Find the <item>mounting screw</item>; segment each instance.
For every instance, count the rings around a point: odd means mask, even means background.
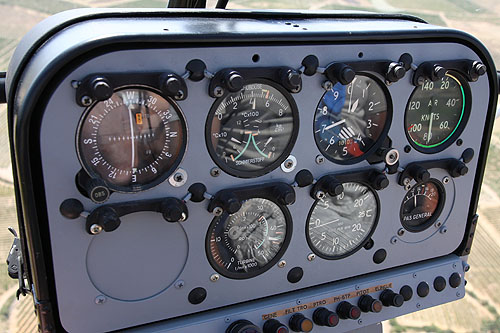
[[[325,198],[326,195],[325,192],[321,191],[317,191],[315,195],[316,198],[320,200],[324,198]]]
[[[217,85],[214,89],[213,93],[215,97],[219,97],[223,96],[224,92],[224,89],[222,87],[218,86]]]
[[[333,87],[333,83],[331,81],[327,80],[322,83],[323,90],[324,88],[327,91],[331,90]]]
[[[221,173],[219,168],[215,167],[210,170],[210,175],[213,177],[218,177],[220,174]]]
[[[95,303],[98,304],[104,304],[106,302],[107,298],[103,295],[98,295],[95,299]]]
[[[215,207],[212,212],[215,216],[219,216],[222,215],[223,211],[224,210],[220,207]]]
[[[97,224],[92,224],[90,227],[90,232],[94,235],[96,235],[100,233],[101,231],[102,233],[103,227],[101,225]]]
[[[361,325],[363,324],[363,320],[362,319],[358,319],[358,324]]]
[[[307,258],[309,261],[313,261],[316,257],[317,256],[313,253],[310,253],[307,257]]]
[[[284,268],[286,265],[286,261],[284,260],[282,260],[278,262],[278,267],[280,268]]]
[[[227,323],[229,323],[231,321],[230,317],[227,317],[223,320]]]
[[[410,185],[411,181],[411,179],[407,177],[403,179],[403,184],[406,185]]]
[[[440,228],[442,224],[442,222],[438,220],[434,225],[436,228]]]
[[[214,275],[213,273],[210,277],[210,281],[215,282],[217,282],[220,278],[219,274],[214,273]]]
[[[413,273],[412,277],[415,278],[417,278],[417,273]]]
[[[409,191],[411,189],[411,185],[409,184],[404,186],[405,190]]]
[[[317,155],[315,159],[315,162],[319,165],[323,163],[324,163],[324,157],[321,155]]]
[[[446,234],[447,233],[447,229],[446,226],[444,226],[440,228],[439,232],[442,234]]]
[[[294,170],[297,164],[297,159],[292,155],[290,155],[281,165],[281,167],[282,171],[288,173]]]
[[[421,304],[419,303],[417,303],[416,306],[417,308],[421,308]]]
[[[452,267],[455,269],[459,266],[455,263],[453,263]]]
[[[303,304],[302,303],[302,302],[299,298],[297,301],[296,299],[296,304],[299,305]]]
[[[182,289],[184,287],[185,283],[183,280],[180,280],[176,282],[174,286],[175,286],[176,289]]]
[[[400,228],[397,233],[399,236],[403,236],[405,234],[405,230],[402,228]]]
[[[83,96],[81,99],[81,103],[83,106],[87,106],[91,105],[93,101],[91,97],[87,96]]]
[[[394,165],[398,162],[399,158],[399,151],[396,149],[390,149],[385,156],[385,160],[386,164],[390,166]]]
[[[180,187],[184,185],[187,181],[187,172],[183,169],[179,168],[169,179],[169,183],[173,186],[176,187]]]
[[[360,286],[359,285],[355,285],[355,290],[359,290],[360,288]]]
[[[71,86],[75,89],[79,88],[79,87],[81,84],[81,82],[76,80],[72,80],[74,81],[71,81]]]
[[[456,295],[457,297],[461,297],[462,293],[461,295],[461,292],[457,292]]]
[[[450,178],[447,176],[446,176],[442,179],[442,183],[446,185],[447,184],[450,182]]]
[[[390,241],[392,245],[393,244],[396,244],[398,241],[397,237],[395,236],[393,237],[392,237]]]

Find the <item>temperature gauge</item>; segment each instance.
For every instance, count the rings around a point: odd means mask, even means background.
[[[438,181],[434,179],[416,185],[407,192],[403,201],[401,208],[400,216],[402,224],[408,231],[415,232],[423,231],[433,224],[439,216],[444,205],[445,199],[445,191],[443,185]]]

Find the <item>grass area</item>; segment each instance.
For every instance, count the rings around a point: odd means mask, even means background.
[[[68,1],[58,0],[35,0],[37,1],[29,0],[0,0],[0,4],[7,5],[13,5],[31,9],[43,13],[50,14],[54,14],[66,10],[83,7],[79,5]]]

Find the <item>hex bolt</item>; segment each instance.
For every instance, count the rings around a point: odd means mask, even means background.
[[[210,170],[210,175],[213,177],[218,177],[220,174],[221,173],[219,168],[215,167]]]
[[[392,245],[393,244],[396,244],[398,241],[397,237],[395,236],[393,237],[392,237],[390,241]]]
[[[104,304],[106,302],[107,298],[103,295],[98,295],[95,299],[95,303],[98,304]]]
[[[402,228],[400,228],[397,233],[399,236],[403,236],[405,234],[405,230]]]
[[[180,280],[176,282],[174,286],[175,286],[176,289],[182,289],[184,287],[185,283],[183,280]]]
[[[91,97],[87,96],[82,96],[81,100],[80,100],[82,105],[84,106],[88,106],[92,104],[93,101]]]
[[[224,92],[224,89],[222,87],[218,86],[217,85],[214,89],[213,93],[215,97],[219,97],[223,96]]]
[[[284,260],[282,260],[278,262],[278,267],[280,268],[284,268],[286,265],[286,261]]]
[[[310,253],[307,257],[308,261],[313,261],[316,257],[317,256],[313,253]]]
[[[447,184],[450,182],[450,178],[447,176],[446,176],[442,179],[442,183],[446,185]]]
[[[315,159],[315,162],[319,165],[324,163],[324,157],[321,155],[317,155]]]
[[[96,235],[102,232],[103,228],[101,225],[97,224],[92,224],[90,227],[90,232],[94,235]]]
[[[324,88],[327,91],[331,90],[333,87],[333,83],[331,81],[327,80],[322,83],[323,90]]]
[[[214,275],[213,273],[210,277],[210,281],[215,282],[217,282],[220,278],[219,274],[214,273]]]
[[[325,192],[321,191],[317,191],[315,195],[316,198],[320,200],[324,198],[325,198],[326,195]]]
[[[224,210],[220,207],[215,207],[212,212],[215,216],[219,216],[222,215],[223,211]]]

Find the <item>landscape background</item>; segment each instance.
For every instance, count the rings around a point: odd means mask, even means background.
[[[500,332],[500,145],[500,126],[497,122],[494,129],[481,197],[479,209],[480,220],[476,234],[472,253],[469,260],[472,269],[465,275],[468,282],[466,297],[462,300],[405,316],[384,323],[384,330],[390,332]],[[500,64],[500,1],[496,0],[311,0],[231,0],[227,8],[236,9],[243,8],[310,9],[315,10],[330,9],[409,13],[419,16],[431,23],[463,30],[477,37],[488,47],[497,64]],[[12,236],[7,230],[7,226],[17,226],[8,141],[6,106],[0,104],[0,327],[0,332],[37,332],[31,297],[22,298],[19,302],[14,298],[18,283],[8,277],[5,261],[12,242]],[[23,35],[37,23],[52,14],[69,9],[83,7],[101,7],[160,8],[166,6],[167,1],[145,0],[0,0],[0,11],[3,15],[0,21],[0,71],[6,71],[14,49]],[[214,8],[216,0],[208,0],[208,7]]]

